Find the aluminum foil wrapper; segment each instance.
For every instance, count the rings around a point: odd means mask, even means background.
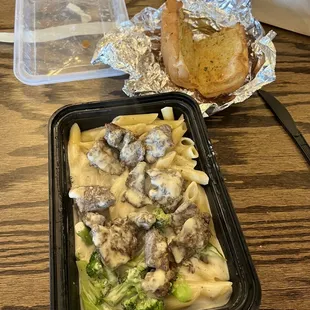
[[[183,8],[187,22],[193,26],[194,37],[204,37],[224,27],[232,26],[238,22],[244,25],[249,38],[250,62],[251,69],[244,85],[233,93],[221,98],[217,98],[212,101],[202,97],[198,92],[181,88],[172,83],[165,71],[161,57],[160,48],[161,15],[164,5],[158,9],[147,7],[137,14],[129,21],[122,23],[113,31],[105,34],[98,44],[92,60],[93,64],[101,62],[129,74],[129,78],[125,82],[123,90],[128,96],[132,96],[177,91],[185,93],[193,97],[200,105],[203,116],[207,117],[228,107],[233,104],[242,102],[248,98],[258,89],[275,80],[276,51],[272,41],[276,34],[273,30],[265,34],[261,24],[253,18],[251,11],[251,0],[183,0]]]

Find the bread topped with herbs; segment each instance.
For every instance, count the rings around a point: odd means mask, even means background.
[[[164,63],[167,71],[171,79],[176,85],[189,89],[198,90],[205,98],[212,98],[232,93],[243,85],[249,72],[249,63],[247,41],[244,27],[238,23],[232,27],[226,27],[198,41],[194,40],[192,29],[184,20],[181,3],[174,0],[168,0],[162,18],[162,37],[161,46]]]

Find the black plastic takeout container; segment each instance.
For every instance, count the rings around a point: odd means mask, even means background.
[[[66,106],[57,111],[51,118],[49,124],[49,156],[50,220],[50,274],[51,310],[80,310],[78,274],[75,262],[73,212],[73,201],[67,196],[70,188],[70,182],[67,149],[70,127],[77,122],[82,131],[101,126],[109,122],[118,115],[149,113],[159,113],[162,108],[168,106],[173,107],[176,118],[184,114],[188,128],[187,136],[194,140],[199,153],[198,168],[205,171],[210,176],[210,183],[205,188],[209,200],[217,235],[226,256],[231,280],[233,284],[233,293],[228,304],[216,309],[227,310],[241,310],[258,309],[261,298],[261,291],[260,284],[234,209],[215,158],[211,143],[208,137],[206,126],[197,103],[191,97],[178,93],[169,93],[157,95],[109,101]]]

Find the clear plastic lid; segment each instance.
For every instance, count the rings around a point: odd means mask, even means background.
[[[123,74],[123,73],[101,64],[95,65],[90,64],[96,44],[105,32],[109,31],[119,23],[129,19],[124,0],[27,0],[16,0],[14,47],[14,74],[21,82],[31,85],[37,85],[115,76]]]

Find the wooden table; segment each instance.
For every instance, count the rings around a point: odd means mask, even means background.
[[[268,310],[310,309],[310,180],[309,167],[294,144],[263,103],[256,95],[245,102],[234,106],[206,121],[223,174],[240,221],[262,285],[262,302],[261,309]],[[13,45],[1,43],[0,48],[0,185],[0,305],[3,310],[49,309],[49,264],[48,209],[47,142],[47,122],[53,112],[66,104],[108,99],[124,96],[121,90],[123,79],[94,80],[36,87],[25,86],[15,79],[12,69]],[[275,41],[278,52],[277,71],[277,81],[265,88],[279,98],[295,119],[300,130],[310,143],[310,38],[275,28],[278,34]],[[14,9],[13,1],[1,2],[0,30],[12,30]],[[128,3],[130,15],[140,9],[145,2],[139,0]],[[157,5],[160,0],[153,0],[149,4]]]

